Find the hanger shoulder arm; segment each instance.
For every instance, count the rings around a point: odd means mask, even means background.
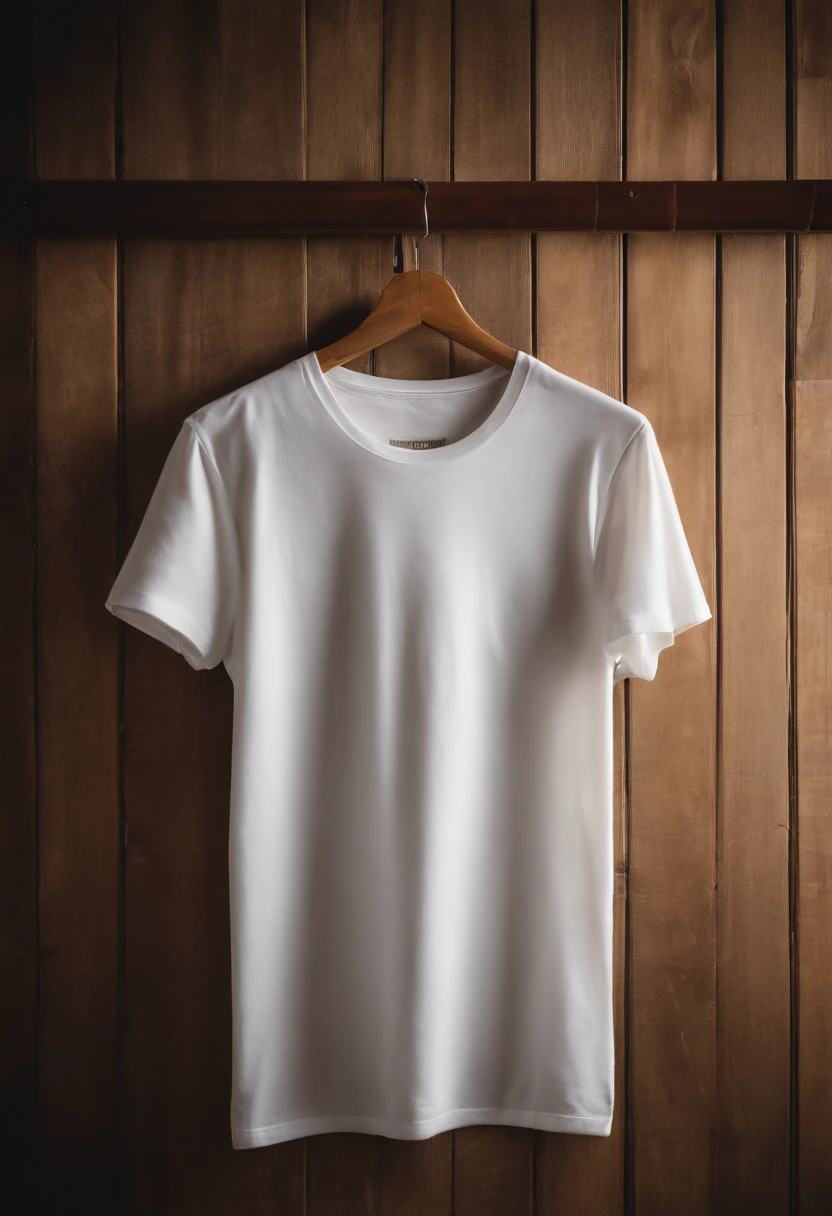
[[[319,362],[324,372],[335,366],[347,363],[417,326],[420,322],[418,282],[404,274],[396,274],[384,287],[371,311],[357,327],[335,342],[316,351]]]

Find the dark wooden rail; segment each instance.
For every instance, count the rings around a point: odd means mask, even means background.
[[[266,236],[296,234],[423,233],[423,191],[415,181],[355,182],[267,181],[118,181],[81,181],[5,182],[0,185],[0,231],[5,235],[55,236],[200,237]],[[581,231],[614,232],[714,232],[795,233],[832,231],[832,180],[588,182],[428,182],[429,232]]]

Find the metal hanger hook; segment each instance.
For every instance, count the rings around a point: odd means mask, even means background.
[[[427,202],[428,184],[422,179],[412,179],[423,187],[424,194],[423,197],[425,233],[415,241],[415,267],[418,271],[419,265],[419,253],[418,246],[421,240],[425,239],[429,234],[427,206]]]

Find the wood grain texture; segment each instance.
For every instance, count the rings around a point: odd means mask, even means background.
[[[713,180],[716,176],[716,38],[714,2],[696,3],[692,0],[632,0],[628,5],[628,76],[626,122],[627,136],[626,177],[630,180]]]
[[[832,680],[829,657],[832,646],[832,550],[830,546],[830,505],[832,489],[832,236],[798,236],[794,406],[794,459],[796,599],[795,612],[797,823],[798,1074],[797,1079],[798,1172],[797,1185],[801,1216],[822,1216],[832,1204],[832,969],[832,827],[828,810],[832,785]],[[796,7],[795,170],[796,177],[832,176],[832,13],[823,0],[799,0]]]
[[[114,241],[68,243],[41,241],[38,248],[36,288],[36,457],[38,474],[37,551],[38,759],[40,867],[40,1011],[39,1015],[41,1194],[44,1205],[81,1202],[100,1210],[115,1202],[117,1190],[119,889],[120,872],[118,658],[117,629],[101,619],[118,541],[116,266]]]
[[[603,0],[594,0],[580,8],[564,2],[538,6],[536,38],[536,176],[538,180],[616,180],[621,178],[621,26],[619,9]],[[614,234],[539,234],[537,238],[537,356],[558,370],[617,398],[622,396],[621,236]],[[626,1106],[625,1079],[625,940],[627,885],[627,834],[625,792],[625,687],[622,681],[613,689],[614,753],[614,906],[613,1005],[615,1039],[615,1093],[612,1132],[608,1138],[539,1132],[536,1136],[535,1201],[537,1213],[613,1214],[624,1212]]]
[[[383,98],[383,8],[381,0],[309,0],[306,7],[306,173],[309,180],[373,180],[381,177]],[[310,237],[306,238],[306,314],[308,349],[321,347],[356,326],[368,313],[392,271],[392,240],[378,237]],[[380,1188],[381,1137],[348,1133],[328,1133],[307,1138],[307,1212],[319,1216],[334,1212],[350,1216],[369,1216],[377,1210]],[[371,352],[347,365],[357,371],[372,372]]]
[[[452,0],[431,0],[417,9],[411,0],[389,0],[385,7],[383,160],[385,180],[405,180],[417,177],[429,182],[450,180],[451,150],[451,76]],[[445,336],[423,325],[376,350],[373,369],[378,374],[395,378],[444,378],[450,376],[450,342]],[[427,198],[429,235],[418,244],[418,268],[444,274],[444,235],[431,233],[432,196],[429,188]],[[415,238],[409,235],[404,239],[405,269],[415,268]],[[422,187],[413,181],[414,201],[417,211],[422,201]],[[387,278],[392,272],[392,262],[384,267]]]
[[[785,44],[786,22],[785,0],[728,0],[723,5],[722,33],[723,43],[722,81],[723,97],[723,179],[728,180],[777,180],[786,178],[786,48]]]
[[[721,779],[718,808],[718,957],[719,1195],[733,1211],[788,1212],[790,1045],[789,863],[789,628],[786,586],[785,263],[784,237],[725,238],[723,249],[723,337],[721,423],[721,638],[720,729]]]
[[[630,768],[631,1048],[634,1174],[637,1211],[697,1213],[707,1209],[715,1194],[716,1072],[715,878],[716,720],[715,623],[718,618],[714,564],[714,269],[712,236],[663,236],[630,238],[628,274],[628,401],[651,420],[665,462],[693,557],[714,619],[683,634],[661,657],[654,682],[630,680],[631,748]]]
[[[35,465],[37,472],[37,676],[39,891],[39,1198],[44,1207],[84,1205],[95,1211],[116,1206],[118,1190],[118,1084],[120,889],[118,634],[103,610],[118,546],[117,403],[118,399],[116,243],[110,238],[75,242],[38,241],[36,257],[35,324]],[[116,43],[115,7],[103,0],[70,6],[49,2],[38,5],[35,44],[35,172],[39,179],[110,179],[114,176]]]
[[[5,877],[0,890],[0,965],[5,981],[0,988],[0,1074],[3,1078],[3,1102],[0,1106],[0,1130],[6,1155],[5,1188],[8,1203],[22,1213],[35,1212],[38,1170],[38,950],[37,895],[38,878],[35,650],[36,605],[34,599],[35,575],[36,491],[34,464],[34,244],[28,240],[0,240],[0,384],[4,405],[0,427],[0,537],[6,573],[5,593],[0,599],[0,627],[5,644],[0,705],[0,748],[4,775],[0,821],[0,863]],[[0,157],[8,175],[29,181],[33,174],[33,14],[30,6],[20,5],[6,19],[0,49]]]
[[[789,682],[787,435],[785,382],[786,338],[786,265],[784,236],[724,236],[722,243],[722,331],[720,425],[720,582],[721,668],[719,733],[720,765],[717,850],[718,916],[717,965],[719,1196],[728,1211],[778,1214],[788,1212],[790,1177],[790,1053],[791,1045],[789,903]],[[785,12],[782,0],[734,0],[724,8],[723,92],[724,178],[785,178]]]
[[[301,1140],[256,1151],[234,1152],[229,1127],[232,1040],[229,935],[228,842],[233,689],[224,669],[193,673],[175,652],[125,627],[125,728],[127,1029],[124,1084],[125,1172],[129,1212],[179,1212],[186,1206],[207,1214],[255,1210],[304,1211],[305,1144]],[[125,241],[124,292],[124,456],[127,484],[126,544],[131,542],[182,419],[205,403],[284,364],[304,348],[303,239],[270,240]],[[303,164],[303,29],[301,8],[253,3],[215,7],[129,3],[122,7],[124,177],[299,178]]]
[[[630,680],[630,1004],[634,1205],[639,1213],[697,1214],[711,1209],[716,1197],[716,958],[715,953],[716,625],[719,618],[714,567],[715,505],[715,426],[714,237],[705,235],[656,234],[628,236],[628,293],[627,401],[647,415],[654,428],[713,620],[685,633],[662,655],[654,682]],[[713,7],[667,0],[649,4],[641,0],[629,6],[627,126],[627,176],[633,179],[715,177],[715,36]]]
[[[452,1216],[453,1133],[445,1132],[421,1141],[402,1141],[391,1138],[382,1138],[378,1196],[378,1212],[394,1214],[398,1216]]]
[[[63,0],[38,0],[35,36],[35,78],[37,175],[40,179],[111,180],[115,175],[115,108],[117,61],[117,27],[116,0],[84,0],[70,5]]]
[[[125,154],[125,177],[145,179],[186,179],[297,180],[303,177],[303,5],[284,0],[270,5],[261,0],[219,0],[211,5],[153,0],[128,0],[120,6]]]
[[[307,1165],[306,1216],[327,1216],[332,1212],[343,1213],[347,1216],[374,1216],[378,1209],[382,1144],[382,1137],[358,1133],[345,1132],[318,1134],[307,1138]]]
[[[799,379],[795,385],[795,429],[797,613],[797,710],[799,883],[798,898],[799,1001],[798,1058],[799,1195],[801,1216],[820,1216],[828,1211],[832,1194],[832,1160],[829,1149],[832,1114],[832,1052],[832,973],[829,964],[832,941],[832,887],[830,879],[832,840],[829,812],[829,791],[832,780],[832,754],[828,726],[832,687],[828,660],[832,615],[832,553],[830,549],[829,504],[832,499],[832,375],[821,379]],[[803,297],[802,309],[812,308]]]
[[[0,153],[5,176],[24,181],[32,180],[34,171],[34,80],[36,69],[34,53],[36,6],[31,2],[12,6],[4,19],[4,37],[0,47]]]
[[[35,654],[36,605],[34,601],[36,512],[34,468],[34,389],[33,366],[34,299],[33,246],[28,242],[1,241],[0,246],[0,387],[5,402],[0,429],[0,483],[2,487],[0,538],[6,571],[5,593],[0,599],[0,620],[6,651],[3,667],[0,731],[3,767],[3,813],[0,817],[0,859],[5,877],[0,898],[0,966],[6,982],[0,987],[0,1065],[4,1093],[0,1126],[8,1162],[7,1185],[11,1203],[18,1203],[20,1212],[33,1212],[38,1149],[38,935],[37,912],[38,867]]]
[[[531,5],[529,0],[457,0],[454,7],[453,146],[452,175],[454,180],[529,180],[531,173]],[[526,234],[481,235],[449,234],[444,237],[444,271],[472,317],[485,329],[515,349],[533,350],[531,283],[531,237]],[[534,1156],[535,1132],[531,1129],[480,1126],[456,1129],[453,1134],[455,1148],[453,1194],[455,1216],[498,1216],[531,1213],[534,1201]],[[451,366],[454,375],[475,371],[488,364],[481,358],[452,341]]]

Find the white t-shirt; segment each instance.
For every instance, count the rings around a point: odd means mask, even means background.
[[[613,682],[626,676],[653,679],[659,654],[681,632],[711,617],[651,423],[645,415],[521,351],[510,373],[497,364],[461,377],[426,381],[379,378],[340,367],[323,374],[314,351],[198,409],[185,419],[165,462],[141,525],[105,604],[110,612],[179,651],[198,670],[224,663],[234,689],[229,855],[233,1018],[231,1142],[238,1150],[336,1130],[418,1140],[467,1124],[499,1124],[600,1136],[610,1134],[614,1099],[613,978]]]

